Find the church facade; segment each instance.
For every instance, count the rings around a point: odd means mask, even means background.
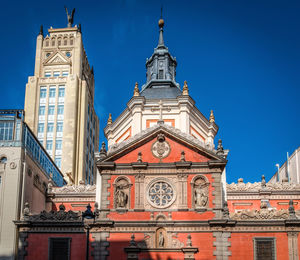
[[[240,178],[238,183],[226,184],[226,167],[228,150],[224,149],[221,139],[214,145],[218,128],[212,111],[208,119],[196,108],[194,99],[190,96],[187,81],[181,87],[176,81],[176,59],[172,57],[164,42],[163,35],[164,22],[161,18],[159,22],[159,40],[153,54],[146,62],[147,74],[146,82],[140,89],[137,83],[125,110],[113,121],[110,115],[104,132],[108,142],[108,147],[103,143],[100,152],[96,154],[97,176],[95,185],[88,185],[80,181],[78,185],[58,187],[48,186],[45,210],[38,214],[31,213],[30,204],[25,207],[22,220],[15,221],[19,236],[18,259],[192,259],[299,259],[299,240],[300,222],[299,217],[300,185],[286,182],[266,183],[264,177],[258,183],[245,183]]]

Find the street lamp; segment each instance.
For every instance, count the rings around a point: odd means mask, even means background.
[[[91,207],[89,203],[86,208],[87,208],[85,212],[82,213],[83,222],[85,218],[87,220],[94,219],[95,219],[95,214],[91,211]],[[86,260],[89,260],[89,236],[90,228],[90,224],[88,221],[87,224],[84,224],[84,228],[87,230],[86,243]]]
[[[278,163],[275,165],[277,168],[277,181],[279,181],[279,172],[280,168],[278,167],[280,167]]]

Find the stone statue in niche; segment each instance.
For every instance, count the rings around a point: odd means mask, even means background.
[[[129,196],[128,198],[129,190],[129,185],[128,181],[124,179],[120,179],[115,185],[115,207],[118,208],[127,208],[128,206],[128,202]]]
[[[163,231],[159,232],[159,237],[158,241],[159,247],[164,247],[164,241],[165,243],[164,238],[164,236],[162,232]]]
[[[204,179],[200,178],[199,178],[195,181],[194,188],[194,200],[195,208],[203,208],[207,206],[208,202],[208,185]]]

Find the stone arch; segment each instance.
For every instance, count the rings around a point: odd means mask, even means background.
[[[164,214],[160,213],[156,216],[156,221],[166,221],[167,219],[167,218]]]
[[[56,42],[56,38],[54,37],[52,37],[51,40],[51,45],[52,47],[55,46]]]
[[[58,47],[59,46],[62,45],[62,38],[60,37],[58,37],[57,42]]]
[[[50,43],[49,37],[46,37],[44,43],[45,41],[45,47],[49,47]]]
[[[130,180],[127,176],[118,176],[115,180],[113,184],[114,190],[114,208],[117,209],[129,209],[130,207],[131,195],[130,197],[131,192],[131,188],[132,184]]]
[[[74,44],[74,37],[72,35],[69,40],[69,44],[72,45]]]
[[[66,35],[63,39],[63,45],[68,45],[68,39]]]
[[[205,209],[208,207],[209,203],[209,182],[206,176],[202,175],[195,175],[191,182],[192,192],[192,207],[196,209]]]

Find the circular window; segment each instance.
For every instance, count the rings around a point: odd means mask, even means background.
[[[7,162],[7,158],[6,157],[2,157],[0,160],[0,163],[6,163]]]
[[[162,180],[158,180],[151,184],[150,185],[148,191],[148,199],[151,205],[158,208],[164,208],[169,206],[174,202],[175,198],[175,191],[172,186],[172,185]]]
[[[47,57],[49,57],[51,53],[47,53],[46,56]]]
[[[71,57],[71,53],[70,52],[66,52],[66,56],[69,57]]]

